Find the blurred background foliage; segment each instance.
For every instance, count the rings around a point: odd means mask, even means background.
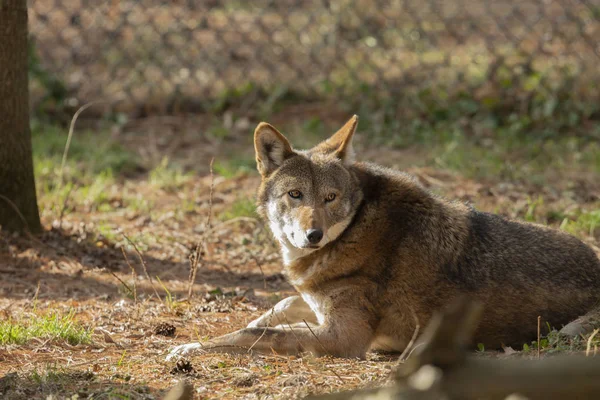
[[[290,104],[325,102],[346,113],[359,113],[373,134],[393,136],[401,130],[419,138],[434,125],[451,122],[467,133],[485,137],[500,126],[544,137],[569,134],[598,136],[600,80],[600,2],[596,0],[458,0],[448,1],[426,0],[298,0],[242,2],[238,1],[143,1],[56,0],[30,2],[32,105],[37,112],[49,114],[72,110],[90,101],[102,99],[104,105],[93,108],[98,117],[119,114],[128,118],[151,115],[179,115],[192,112],[214,115],[233,109],[236,117],[266,118]]]

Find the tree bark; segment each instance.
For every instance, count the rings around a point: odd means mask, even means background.
[[[34,178],[29,117],[28,66],[28,25],[27,2],[23,0],[0,0],[0,226],[4,229],[12,231],[28,230],[33,233],[41,230]]]

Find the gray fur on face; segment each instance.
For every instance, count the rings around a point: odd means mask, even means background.
[[[268,220],[272,232],[282,245],[285,259],[288,254],[290,260],[300,257],[313,251],[310,247],[305,235],[309,224],[323,231],[323,238],[318,246],[322,247],[336,240],[350,223],[362,197],[360,189],[352,176],[340,160],[334,157],[304,151],[285,161],[281,167],[275,171],[270,180],[272,182],[265,191],[264,202],[266,206],[264,213]],[[289,191],[299,191],[302,198],[294,199],[289,196]],[[335,200],[326,202],[327,195],[335,194]]]

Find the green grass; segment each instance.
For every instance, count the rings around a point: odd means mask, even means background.
[[[176,300],[176,296],[171,293],[171,292],[158,276],[155,277],[165,293],[165,296],[163,302],[169,312],[173,312],[174,311],[180,306],[180,302]]]
[[[99,223],[96,230],[98,234],[102,236],[107,240],[114,243],[119,242],[123,239],[121,234],[119,232],[118,228],[116,228],[111,225],[104,223]]]
[[[38,201],[42,209],[56,209],[57,213],[64,203],[68,210],[81,206],[90,211],[111,211],[113,207],[110,202],[111,198],[111,193],[116,181],[111,170],[105,170],[95,174],[80,176],[80,179],[66,181],[60,186],[57,180],[36,174],[38,194],[40,194]]]
[[[569,233],[582,238],[587,237],[600,238],[600,203],[593,203],[589,209],[583,209],[579,207],[573,207],[573,204],[565,208],[560,203],[546,205],[544,197],[540,195],[536,197],[528,197],[526,205],[519,214],[519,217],[527,221],[547,225],[553,225]]]
[[[583,336],[578,336],[573,338],[562,335],[555,329],[552,329],[547,326],[542,327],[542,331],[547,331],[547,334],[542,333],[540,337],[539,346],[541,353],[550,354],[564,352],[577,352],[586,351],[589,345],[591,354],[594,354],[600,344],[600,338],[596,336],[592,337],[593,333],[590,333]],[[538,341],[532,341],[529,343],[524,343],[521,349],[514,349],[517,350],[521,350],[525,353],[536,353],[538,348]]]
[[[595,208],[587,210],[579,208],[574,208],[570,207],[566,209],[545,208],[544,203],[544,199],[541,195],[536,198],[529,198],[527,205],[521,217],[526,221],[544,224],[555,224],[565,231],[576,236],[583,237],[600,237],[600,203],[596,204]]]
[[[82,326],[75,320],[73,310],[66,315],[61,315],[59,312],[43,314],[36,313],[32,318],[9,319],[4,321],[0,321],[0,345],[13,344],[23,344],[34,338],[57,340],[63,340],[72,345],[91,343],[91,330]]]
[[[175,192],[183,187],[188,182],[192,179],[192,174],[188,173],[184,173],[182,169],[170,163],[167,157],[164,157],[159,165],[156,166],[149,174],[149,182],[154,186],[168,192]]]
[[[565,218],[561,226],[561,228],[570,233],[577,235],[584,235],[594,237],[600,234],[600,208],[589,211],[582,211],[573,221]]]
[[[375,148],[387,148],[404,149],[419,155],[405,160],[400,159],[393,161],[401,167],[430,165],[440,169],[451,170],[473,179],[489,178],[508,181],[521,180],[544,185],[548,171],[584,171],[600,174],[600,123],[595,122],[566,124],[556,120],[558,116],[551,114],[536,117],[514,113],[505,114],[490,112],[484,105],[467,97],[442,108],[436,101],[424,101],[422,113],[408,118],[399,113],[397,104],[374,103],[367,97],[364,105],[342,107],[348,117],[356,112],[360,118],[356,140],[360,145]],[[299,123],[295,119],[277,126],[288,138],[295,148],[309,148],[333,134],[344,123],[307,116]]]
[[[41,385],[52,385],[52,386],[84,381],[90,381],[95,379],[94,374],[90,372],[75,371],[71,372],[67,371],[66,369],[60,368],[54,365],[50,365],[44,370],[34,370],[28,378],[36,384]]]
[[[256,169],[256,162],[253,157],[246,157],[241,155],[239,156],[230,158],[223,160],[215,160],[213,167],[215,173],[226,178],[232,178],[244,174],[253,173]]]
[[[245,217],[258,218],[258,213],[257,215],[254,199],[244,198],[240,198],[231,204],[228,209],[221,213],[218,217],[222,220],[228,220],[240,217]]]
[[[586,139],[569,136],[546,139],[525,136],[520,132],[513,132],[500,129],[491,137],[483,139],[469,136],[459,130],[438,132],[436,139],[430,139],[428,163],[442,169],[454,170],[468,177],[476,179],[489,178],[511,181],[526,181],[537,184],[545,184],[546,173],[554,171],[576,170],[600,173],[600,163],[597,159],[600,146],[596,143],[589,143]]]
[[[87,174],[95,174],[109,170],[115,174],[125,174],[134,172],[139,166],[139,160],[134,154],[127,150],[106,132],[95,132],[75,129],[69,149],[65,174],[74,178],[77,178]],[[47,174],[58,172],[67,139],[68,129],[49,124],[45,124],[32,120],[32,134],[33,156],[36,163],[36,172],[43,172]]]
[[[136,194],[128,194],[123,196],[124,204],[125,207],[130,210],[140,214],[149,214],[154,207],[154,203],[153,201],[143,197],[140,193]]]
[[[542,196],[538,196],[535,200],[530,198],[528,200],[528,206],[525,214],[524,219],[529,222],[538,222],[538,220],[536,216],[536,209],[544,204],[544,201]]]
[[[372,148],[390,148],[405,149],[414,156],[392,160],[401,168],[429,165],[442,170],[451,170],[471,179],[514,182],[520,181],[544,186],[555,178],[563,180],[581,172],[589,175],[600,174],[600,141],[589,140],[600,133],[600,124],[590,123],[588,138],[561,132],[546,125],[537,125],[531,117],[511,114],[502,120],[492,114],[483,114],[480,106],[465,98],[451,108],[441,112],[431,104],[428,112],[439,115],[405,121],[393,114],[393,109],[385,106],[380,110],[361,108],[348,111],[348,116],[355,112],[361,114],[357,142]],[[105,131],[93,132],[75,130],[62,181],[60,182],[60,165],[68,130],[34,120],[32,126],[35,171],[39,202],[42,213],[55,218],[63,212],[79,211],[90,212],[111,212],[120,207],[134,212],[151,214],[154,203],[145,197],[121,188],[119,184],[123,177],[140,169],[139,160]],[[561,210],[546,210],[541,199],[532,199],[522,217],[534,222],[563,224],[563,229],[581,235],[598,235],[598,211],[581,212],[576,215],[563,215]],[[170,193],[181,192],[186,196],[178,218],[183,218],[185,213],[194,211],[195,204],[186,193],[193,176],[165,157],[148,175],[148,182],[155,187]],[[306,117],[300,124],[296,119],[277,127],[287,135],[294,146],[300,148],[310,147],[325,139],[338,128],[331,120]],[[257,173],[253,153],[249,150],[216,159],[214,165],[215,173],[226,178]],[[239,199],[218,216],[223,220],[239,217],[257,217],[253,201],[249,199]],[[109,237],[115,234],[105,229],[102,233]],[[375,159],[371,161],[387,163],[392,161]],[[464,114],[464,120],[457,117]]]
[[[67,129],[48,124],[42,124],[33,120],[31,124],[34,167],[39,204],[42,212],[48,211],[60,214],[64,204],[67,210],[81,206],[91,210],[109,211],[113,208],[110,203],[111,190],[120,176],[131,174],[140,168],[137,157],[123,147],[106,132],[75,131],[72,139],[65,166],[61,177],[61,162],[67,137]]]

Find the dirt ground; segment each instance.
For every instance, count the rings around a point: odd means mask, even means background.
[[[263,222],[250,215],[231,214],[232,206],[251,200],[259,181],[257,172],[243,172],[230,177],[207,173],[211,157],[225,157],[233,146],[246,146],[248,141],[214,144],[192,136],[153,141],[135,133],[150,130],[149,128],[125,129],[117,139],[137,154],[166,154],[196,165],[196,171],[174,188],[164,183],[160,186],[143,176],[132,179],[119,179],[105,191],[111,208],[101,210],[85,204],[70,204],[66,212],[42,211],[44,233],[38,236],[0,234],[0,319],[26,321],[49,313],[74,314],[74,321],[92,332],[88,343],[72,345],[64,341],[35,338],[23,344],[5,344],[0,349],[0,394],[9,399],[84,398],[156,399],[182,378],[193,381],[197,398],[295,398],[310,394],[384,384],[398,357],[371,353],[366,361],[329,358],[208,354],[190,356],[188,365],[164,361],[172,346],[220,335],[240,328],[293,291],[282,274],[280,257],[276,245]],[[524,182],[509,182],[493,178],[473,180],[454,172],[426,166],[411,166],[420,153],[410,148],[401,150],[374,148],[359,142],[359,153],[369,160],[406,169],[437,194],[474,204],[480,209],[518,218],[531,217],[557,227],[562,223],[546,210],[599,206],[600,180],[574,170],[572,174],[562,172],[542,186]],[[191,298],[188,294],[191,259],[199,242],[203,246]],[[134,209],[124,202],[125,193],[135,193],[151,206]],[[600,255],[600,231],[580,235]],[[532,210],[532,199],[543,195],[544,203]],[[495,357],[516,356],[505,353],[486,352]]]

